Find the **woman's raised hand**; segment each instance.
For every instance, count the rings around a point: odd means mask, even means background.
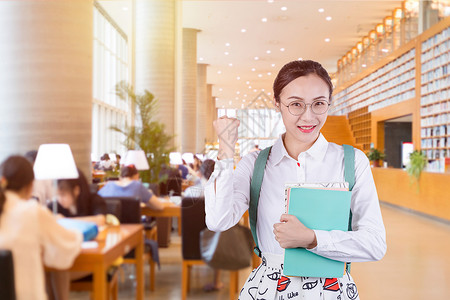
[[[228,118],[227,116],[223,116],[213,122],[213,124],[219,139],[219,154],[218,156],[220,159],[233,158],[235,149],[235,145],[238,139],[238,128],[240,124],[239,120],[235,118]]]

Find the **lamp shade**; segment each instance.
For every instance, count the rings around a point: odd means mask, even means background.
[[[174,165],[178,165],[182,164],[182,158],[181,153],[177,152],[171,152],[169,155],[170,160],[170,164]]]
[[[39,180],[46,179],[69,179],[78,178],[79,176],[75,162],[69,144],[43,144],[39,147],[37,156],[34,165],[34,170],[35,178]]]
[[[189,163],[194,163],[194,157],[193,153],[183,153],[182,158],[183,159],[187,162],[185,163],[191,164]]]
[[[123,163],[126,166],[131,164],[135,166],[137,170],[147,170],[149,169],[149,165],[144,151],[142,150],[129,150],[126,154]]]

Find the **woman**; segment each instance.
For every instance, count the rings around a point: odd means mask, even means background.
[[[3,162],[0,168],[1,183],[0,194],[0,248],[12,250],[13,255],[15,283],[17,299],[47,299],[44,282],[44,272],[43,265],[54,268],[63,269],[69,268],[78,254],[81,248],[82,237],[81,233],[65,229],[57,223],[55,219],[47,209],[35,201],[23,201],[30,199],[32,191],[34,175],[32,167],[28,160],[20,156],[11,156]]]
[[[106,203],[103,198],[96,194],[91,193],[89,187],[88,183],[82,171],[78,169],[79,177],[75,179],[66,179],[58,180],[58,193],[57,212],[65,217],[74,217],[81,220],[94,222],[99,226],[105,225]],[[52,204],[51,202],[47,207],[51,208]]]
[[[143,185],[139,180],[139,173],[134,165],[130,165],[122,167],[119,181],[111,181],[106,184],[98,193],[101,197],[139,197],[141,201],[151,208],[157,210],[162,210],[164,207],[163,203],[149,190],[143,186]]]
[[[240,299],[254,299],[262,297],[266,299],[289,299],[293,297],[312,299],[359,299],[352,277],[347,273],[341,278],[334,279],[338,284],[331,289],[324,283],[326,278],[296,277],[283,277],[283,254],[285,248],[305,248],[314,253],[327,258],[345,262],[372,261],[381,259],[386,252],[385,233],[376,190],[368,160],[363,151],[355,150],[355,184],[352,191],[351,208],[353,215],[351,232],[314,230],[305,227],[296,217],[284,213],[284,184],[299,182],[313,183],[326,182],[344,182],[343,147],[326,141],[320,131],[326,120],[333,89],[329,75],[319,63],[312,61],[294,61],[285,65],[280,71],[274,83],[274,105],[281,114],[286,131],[274,144],[268,159],[260,193],[257,222],[257,230],[263,261],[259,268],[255,269],[241,291]],[[251,152],[242,159],[233,173],[233,157],[239,123],[236,119],[223,117],[213,123],[219,137],[219,160],[205,190],[206,203],[205,205],[207,226],[213,231],[223,231],[235,225],[249,206],[249,188],[255,161],[259,152]]]

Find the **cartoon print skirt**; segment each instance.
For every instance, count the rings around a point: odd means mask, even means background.
[[[358,292],[355,284],[351,276],[347,273],[341,278],[324,278],[302,277],[287,277],[283,275],[283,255],[267,254],[262,254],[262,262],[257,268],[252,271],[240,293],[239,300],[289,300],[293,299],[322,300],[359,300]]]

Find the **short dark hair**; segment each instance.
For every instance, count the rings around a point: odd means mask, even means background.
[[[120,176],[123,178],[129,177],[133,177],[134,175],[138,174],[138,171],[134,165],[129,165],[121,168],[121,171]]]
[[[200,171],[203,176],[207,179],[209,179],[213,171],[214,171],[215,161],[210,159],[206,159],[202,164],[200,167]]]
[[[333,90],[333,85],[330,77],[328,73],[322,66],[320,63],[310,60],[297,60],[288,63],[283,66],[279,72],[274,82],[273,87],[275,101],[278,102],[280,101],[280,95],[285,86],[297,78],[311,74],[315,74],[319,77],[328,85],[329,91],[329,99],[331,102]]]
[[[61,179],[57,181],[58,187],[59,190],[66,191],[72,194],[76,186],[78,186],[80,190],[80,194],[76,200],[75,198],[77,210],[77,215],[82,216],[89,215],[91,209],[91,205],[90,200],[91,194],[87,180],[83,172],[79,168],[78,171],[79,177],[74,179]]]

